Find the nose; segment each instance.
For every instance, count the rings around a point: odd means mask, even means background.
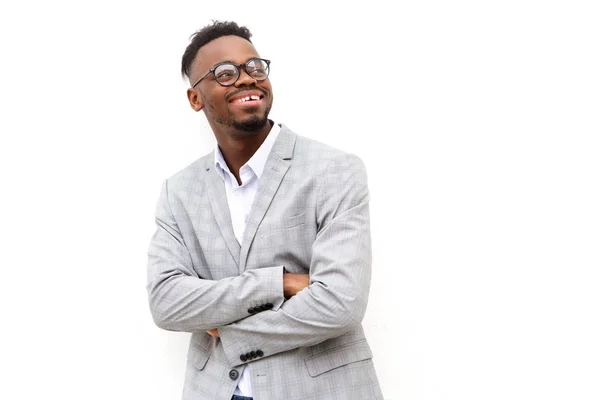
[[[253,78],[247,73],[245,68],[241,67],[243,68],[240,68],[240,75],[238,79],[235,83],[235,86],[238,87],[248,85],[256,84],[257,81]]]

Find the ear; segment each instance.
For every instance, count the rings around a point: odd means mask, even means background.
[[[198,89],[190,88],[188,89],[187,90],[187,95],[191,108],[197,112],[203,109],[204,105]]]

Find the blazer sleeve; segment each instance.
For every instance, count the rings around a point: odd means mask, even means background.
[[[168,181],[164,181],[156,210],[156,230],[151,240],[148,253],[147,288],[150,310],[155,323],[160,327],[167,330],[192,332],[203,331],[234,322],[251,315],[249,309],[258,305],[270,303],[276,311],[284,301],[283,288],[283,267],[269,267],[244,272],[242,275],[218,280],[208,280],[198,275],[192,265],[192,260],[169,204]]]
[[[341,336],[361,323],[366,310],[371,276],[371,248],[369,210],[369,195],[365,168],[361,160],[352,155],[343,155],[330,162],[317,189],[317,215],[318,233],[312,248],[310,271],[310,285],[287,301],[277,310],[266,311],[218,329],[225,353],[231,365],[235,366],[243,363],[243,354],[254,351],[264,357],[297,348],[314,345],[331,338]]]

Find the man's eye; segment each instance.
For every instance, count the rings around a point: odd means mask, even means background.
[[[217,74],[217,79],[228,78],[234,76],[233,72],[231,71],[222,71]]]
[[[255,76],[263,76],[265,73],[266,72],[262,69],[258,68],[251,71],[250,70],[250,75]]]

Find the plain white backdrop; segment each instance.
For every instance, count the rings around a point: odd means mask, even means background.
[[[2,369],[1,399],[178,399],[181,392],[188,334],[162,331],[152,324],[145,291],[146,250],[154,228],[154,209],[161,182],[213,148],[215,141],[202,113],[193,113],[187,102],[179,62],[191,34],[214,19],[231,19],[249,27],[260,55],[271,60],[275,101],[271,116],[299,133],[359,155],[366,162],[371,192],[374,265],[370,303],[364,323],[385,397],[389,400],[600,399],[600,210],[600,102],[599,9],[594,1],[501,1],[224,2],[216,1],[33,1],[0,5],[0,160],[2,227],[0,235],[2,261],[0,361]]]

